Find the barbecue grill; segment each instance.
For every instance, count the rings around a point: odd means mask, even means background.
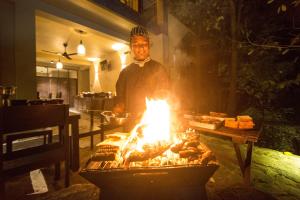
[[[93,183],[101,189],[100,196],[100,200],[117,200],[126,199],[155,200],[159,199],[168,200],[184,200],[207,199],[205,189],[205,185],[218,167],[215,157],[209,148],[200,141],[200,135],[193,130],[188,129],[181,131],[174,126],[172,130],[171,123],[171,116],[168,104],[165,100],[147,100],[147,108],[139,123],[134,127],[130,133],[120,133],[110,134],[107,139],[99,143],[97,151],[88,162],[85,169],[80,172],[81,176]],[[175,125],[175,117],[173,123]]]
[[[107,161],[97,162],[98,168],[93,167],[93,169],[89,168],[89,165],[94,161],[89,161],[86,168],[81,171],[80,175],[101,189],[100,196],[101,200],[141,199],[146,200],[163,199],[170,200],[207,199],[205,188],[205,184],[218,168],[217,163],[205,165],[181,165],[152,167],[133,167],[128,169],[122,168],[115,168],[113,165],[113,161]]]

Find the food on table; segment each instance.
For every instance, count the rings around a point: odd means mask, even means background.
[[[253,120],[250,116],[246,115],[242,115],[244,116],[237,116],[237,120],[240,122],[248,122]]]
[[[218,128],[222,125],[223,121],[224,120],[215,117],[207,116],[198,116],[193,120],[189,121],[189,125],[202,128],[213,129],[213,130]]]
[[[242,129],[251,129],[255,126],[254,125],[253,121],[249,121],[245,122],[241,121],[239,123],[239,128]]]
[[[238,128],[239,123],[237,122],[239,121],[233,120],[225,120],[225,127],[234,128]]]
[[[252,118],[251,117],[247,115],[242,115],[244,116],[237,116],[237,120],[234,118],[225,118],[225,127],[240,129],[253,129],[255,125]]]
[[[225,118],[225,121],[236,121],[236,119],[234,118]]]
[[[227,116],[227,114],[225,113],[213,112],[209,112],[210,116],[223,118]]]

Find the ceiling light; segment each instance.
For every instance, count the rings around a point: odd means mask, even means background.
[[[63,64],[64,63],[60,62],[60,58],[59,60],[56,64],[56,68],[59,70],[63,68]]]
[[[112,45],[112,49],[116,51],[118,51],[124,48],[125,46],[125,44],[121,43],[116,43]]]
[[[90,57],[86,59],[89,61],[92,62],[100,61],[100,58],[96,57]]]
[[[77,51],[78,55],[83,56],[86,54],[86,50],[84,45],[83,44],[81,39],[80,42],[80,43],[77,47]]]

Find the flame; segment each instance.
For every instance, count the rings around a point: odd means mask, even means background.
[[[123,144],[120,150],[117,154],[117,166],[122,166],[126,168],[134,167],[149,166],[181,165],[190,164],[198,164],[202,162],[200,158],[202,150],[202,147],[188,146],[187,140],[194,141],[195,143],[195,134],[191,131],[186,131],[181,134],[176,134],[172,128],[171,130],[171,120],[174,126],[174,118],[171,118],[171,113],[169,105],[166,100],[153,100],[146,99],[146,109],[140,121],[133,129],[128,139]]]
[[[143,115],[140,121],[134,128],[131,132],[130,139],[129,137],[128,143],[125,144],[123,149],[127,147],[130,142],[138,138],[134,146],[131,146],[131,151],[135,150],[140,152],[144,152],[143,146],[147,145],[151,145],[155,144],[157,145],[166,144],[170,143],[171,137],[171,133],[170,128],[171,124],[170,119],[170,109],[169,105],[166,100],[152,100],[146,99],[146,110]],[[130,153],[128,151],[127,155]]]
[[[170,139],[170,111],[168,103],[164,100],[150,100],[146,99],[146,106],[147,108],[140,123],[136,127],[140,126],[144,127],[143,129],[143,133],[144,137],[142,141],[146,143],[154,143],[160,141],[169,141]]]

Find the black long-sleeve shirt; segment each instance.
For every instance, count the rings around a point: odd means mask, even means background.
[[[164,67],[159,63],[153,60],[149,60],[151,61],[146,62],[143,67],[133,63],[128,66],[122,70],[120,74],[116,84],[116,88],[118,103],[123,103],[125,106],[125,111],[132,113],[140,113],[144,111],[146,106],[146,97],[151,98],[161,98],[165,96],[168,92],[169,88],[169,78],[167,73]]]

